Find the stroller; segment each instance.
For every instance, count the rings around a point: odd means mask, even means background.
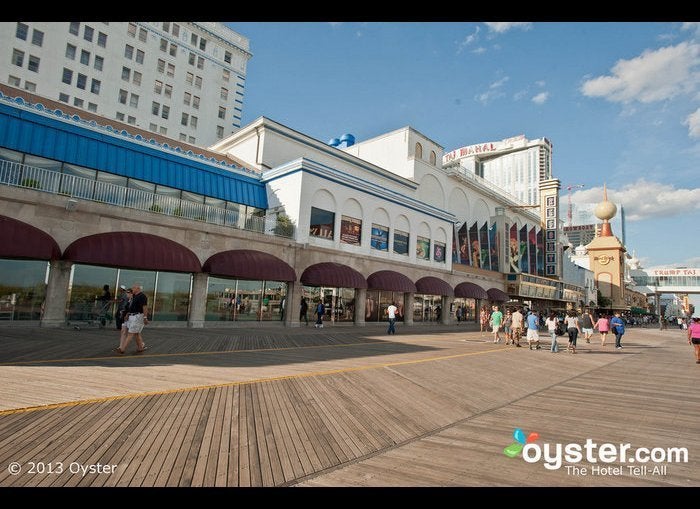
[[[89,303],[82,306],[82,309],[76,310],[77,312],[72,315],[78,319],[73,321],[75,330],[81,330],[81,326],[74,322],[79,322],[85,326],[92,327],[104,328],[109,320],[110,323],[113,319],[111,311],[112,302],[99,299],[96,299],[91,307]],[[71,321],[67,323],[70,325]]]

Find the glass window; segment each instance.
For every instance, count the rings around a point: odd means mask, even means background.
[[[198,96],[193,96],[192,105],[193,108],[198,109],[199,109],[200,99]]]
[[[430,260],[430,239],[424,237],[418,236],[416,242],[416,259]]]
[[[101,85],[101,81],[94,79],[92,79],[91,84],[91,93],[98,94],[99,94]]]
[[[18,22],[16,28],[16,38],[26,41],[27,39],[29,27],[26,24]]]
[[[156,80],[154,84],[154,92],[157,94],[161,94],[163,86],[163,82]]]
[[[340,242],[342,243],[361,246],[361,240],[362,220],[343,215],[341,216],[340,235]]]
[[[224,134],[224,127],[222,126],[217,126],[216,130],[217,134],[217,138],[219,139],[223,138]]]
[[[199,194],[193,193],[186,191],[182,191],[182,199],[185,200],[192,202],[199,203],[204,203],[204,196]]]
[[[174,64],[170,63],[168,63],[167,66],[167,70],[166,75],[169,77],[174,77],[175,69],[175,68]]]
[[[418,159],[422,159],[422,153],[423,149],[421,144],[417,142],[415,145],[415,158]]]
[[[77,36],[79,33],[80,22],[70,22],[69,27],[69,33],[70,33]]]
[[[196,88],[200,88],[201,90],[202,84],[202,78],[201,76],[197,76],[196,75],[194,84]]]
[[[170,85],[166,84],[164,88],[164,96],[167,98],[171,98],[172,96],[172,85]]]
[[[388,251],[389,235],[389,228],[381,225],[376,224],[372,224],[371,231],[371,248],[382,251]]]
[[[12,85],[10,86],[20,87],[21,83],[21,79],[19,77],[11,76],[11,74],[8,78],[8,84]]]
[[[73,71],[69,69],[65,68],[63,68],[62,82],[71,86],[72,82]]]
[[[187,72],[186,75],[186,83],[191,84],[193,83],[194,76],[193,73]]]
[[[34,29],[32,35],[32,44],[33,44],[40,47],[43,45],[44,32]]]
[[[436,155],[435,151],[431,151],[430,156],[430,164],[435,165],[436,165]]]
[[[122,67],[121,78],[121,79],[125,81],[130,81],[131,71],[130,69],[126,67]]]
[[[152,114],[155,115],[159,115],[160,111],[160,103],[154,101],[153,103],[152,101]]]
[[[130,45],[126,44],[128,45],[125,45],[125,50],[124,54],[125,58],[130,59],[134,58],[133,57],[134,47]]]
[[[136,59],[135,59],[138,64],[143,64],[144,60],[144,52],[141,50],[137,50],[136,55]]]
[[[99,171],[97,173],[97,181],[106,183],[111,184],[116,186],[127,187],[127,177],[105,172]]]
[[[191,36],[191,44],[196,47],[197,45],[198,40],[198,36],[196,34],[192,33]]]
[[[196,59],[196,55],[194,53],[190,52],[188,56],[188,64],[194,66],[195,64]]]
[[[103,292],[103,287],[106,283],[112,293],[118,286],[116,285],[118,269],[109,267],[101,267],[79,264],[75,264],[72,268],[71,280],[68,303],[68,314],[67,319],[69,323],[86,322],[96,320],[101,314],[102,304],[99,300]],[[105,315],[106,320],[113,317],[114,310],[112,306]]]
[[[172,33],[175,37],[179,37],[180,27],[178,24],[173,23],[172,29]]]
[[[128,94],[126,90],[124,90],[120,89],[118,95],[118,102],[122,104],[126,104]]]
[[[139,40],[142,42],[146,42],[147,38],[147,30],[143,28],[140,28],[139,31]]]
[[[160,41],[160,50],[164,52],[167,51],[168,46],[168,42],[165,38],[161,38]]]
[[[99,71],[103,71],[104,58],[100,56],[96,55],[94,61],[94,68]]]
[[[124,206],[126,192],[127,178],[119,175],[98,171],[95,187],[94,200],[121,206]]]
[[[187,126],[189,121],[189,115],[186,113],[182,113],[181,121],[181,125]]]
[[[179,133],[179,141],[183,141],[186,142],[187,140],[187,135],[184,133]]]
[[[24,164],[29,166],[43,169],[53,171],[60,172],[62,162],[37,156],[33,156],[28,154],[25,157]]]
[[[94,29],[91,27],[86,25],[84,29],[84,39],[89,42],[92,42],[94,34]]]
[[[35,92],[36,90],[36,84],[28,81],[25,81],[25,90],[29,91],[30,92]]]
[[[197,143],[196,142],[196,138],[192,136],[188,136],[188,143],[193,144]]]
[[[86,88],[87,76],[79,73],[77,76],[76,86],[79,88],[84,90]]]
[[[39,72],[39,57],[35,57],[34,55],[29,55],[29,64],[27,64],[27,69],[34,72]]]
[[[19,163],[21,163],[23,155],[22,153],[3,148],[0,148],[0,161],[9,161]]]
[[[167,128],[163,126],[161,126],[159,130],[160,134],[167,135]]]
[[[71,44],[67,44],[66,47],[65,57],[69,59],[74,60],[76,55],[77,47]]]
[[[131,22],[129,22],[128,25],[127,32],[129,36],[134,37],[136,36],[137,27],[135,23]]]
[[[152,319],[155,321],[187,321],[188,315],[190,298],[191,278],[190,274],[163,272],[158,272],[157,285],[155,296],[152,302]]]
[[[224,61],[227,63],[231,64],[232,53],[228,51],[225,51]]]
[[[171,43],[169,49],[169,55],[175,57],[177,56],[177,45]]]
[[[41,318],[46,296],[46,286],[45,282],[47,278],[48,262],[44,261],[0,259],[0,320],[37,320]]]
[[[222,75],[223,80],[227,82],[230,80],[230,72],[228,69],[224,69]]]
[[[191,127],[196,129],[197,127],[198,119],[199,118],[193,115],[191,116],[190,117],[190,125]]]
[[[90,52],[89,52],[85,50],[81,50],[80,63],[84,65],[89,65],[90,57]]]
[[[170,22],[163,22],[162,26],[162,30],[166,32],[169,32],[170,26]]]
[[[203,38],[200,39],[199,49],[203,51],[206,51],[206,46],[207,40]]]
[[[70,99],[69,95],[64,93],[59,93],[59,101],[63,102],[68,103]]]
[[[184,94],[184,104],[189,106],[191,103],[191,99],[192,95],[190,93],[186,92]]]
[[[150,123],[149,126],[149,130],[153,132],[157,132],[157,130],[158,126],[154,123]]]
[[[219,107],[218,114],[218,118],[223,119],[225,119],[226,115],[226,108],[224,107]]]
[[[409,251],[408,247],[409,239],[409,233],[397,230],[394,230],[393,240],[394,238],[393,247],[393,252],[399,254],[404,255],[408,255]]]
[[[158,59],[157,64],[157,70],[159,73],[163,73],[165,70],[165,61],[162,59]]]
[[[322,238],[333,239],[334,237],[334,229],[335,213],[330,211],[325,210],[314,207],[311,207],[310,226],[309,235]]]
[[[88,105],[88,111],[95,113],[97,112],[97,104],[89,102]]]
[[[139,96],[135,94],[132,93],[130,97],[130,106],[136,108],[138,107]]]
[[[17,66],[22,67],[23,65],[24,56],[24,52],[21,51],[16,49],[13,49],[12,59],[12,63]]]
[[[140,72],[136,71],[134,71],[133,74],[133,83],[138,86],[142,85],[141,84],[142,79],[142,75]]]
[[[84,102],[83,100],[76,97],[74,97],[74,101],[73,102],[75,107],[83,108],[84,104]]]
[[[97,39],[98,46],[103,47],[103,48],[106,47],[107,37],[107,35],[105,33],[99,32],[98,37],[98,41]]]
[[[96,174],[96,170],[65,163],[63,167],[63,175],[61,181],[60,188],[62,193],[69,194],[76,197],[87,199],[92,199],[93,197]]]
[[[199,69],[203,69],[204,65],[204,58],[200,56],[198,56],[197,63],[197,68]]]
[[[228,89],[223,87],[222,86],[220,93],[220,95],[221,99],[226,100],[228,99]]]
[[[116,115],[115,114],[117,120],[121,121],[125,121],[125,114],[121,112],[117,112]]]
[[[168,119],[169,117],[169,110],[170,112],[169,106],[165,105],[163,105],[162,110],[162,115],[161,115],[163,119]]]

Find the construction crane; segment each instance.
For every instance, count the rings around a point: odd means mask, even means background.
[[[566,188],[568,191],[568,201],[567,222],[567,226],[572,227],[572,189],[576,189],[585,187],[585,184],[571,184],[566,186]]]

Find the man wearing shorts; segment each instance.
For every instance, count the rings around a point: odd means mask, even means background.
[[[493,343],[500,343],[500,337],[499,332],[501,328],[503,320],[503,315],[498,306],[493,306],[493,311],[490,318],[491,324],[493,329],[494,337]]]
[[[528,327],[527,336],[528,345],[530,350],[532,349],[532,343],[534,342],[536,346],[536,349],[540,349],[538,330],[539,322],[539,318],[537,314],[530,310],[527,317],[527,323]]]
[[[521,347],[520,342],[519,343],[522,333],[523,325],[523,321],[524,317],[519,308],[515,308],[517,309],[512,313],[511,318],[511,333],[512,341],[516,343],[516,347]]]
[[[125,338],[120,342],[120,346],[114,350],[118,353],[123,354],[134,336],[136,336],[137,349],[137,353],[141,353],[147,349],[143,341],[141,334],[142,329],[148,322],[147,315],[148,311],[146,295],[142,291],[141,283],[136,283],[132,286],[133,296],[128,310],[128,319],[126,323],[128,329],[128,333]]]

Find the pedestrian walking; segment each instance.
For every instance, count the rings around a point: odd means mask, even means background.
[[[527,334],[527,340],[530,351],[531,350],[533,341],[537,350],[541,349],[539,338],[538,330],[539,322],[539,317],[534,311],[530,310],[527,316],[527,325],[528,329]]]
[[[503,313],[500,311],[499,306],[495,305],[492,308],[492,312],[490,318],[490,324],[493,330],[494,338],[493,343],[500,343],[500,330],[502,326],[503,318]]]
[[[616,347],[618,349],[622,349],[621,340],[625,332],[625,325],[624,320],[620,317],[620,312],[616,312],[614,316],[610,321],[610,326],[612,331],[615,335]]]
[[[550,353],[558,353],[557,334],[557,330],[559,322],[556,313],[552,312],[546,320],[545,323],[551,338],[551,344]]]
[[[388,327],[387,334],[395,334],[396,330],[395,331],[396,314],[398,309],[393,301],[387,308],[386,313],[388,317],[388,321],[389,325]]]
[[[584,310],[584,311],[579,319],[579,323],[586,343],[590,343],[590,339],[593,334],[593,318],[588,310]]]
[[[522,335],[524,317],[520,309],[521,308],[516,308],[513,312],[511,316],[511,338],[515,343],[516,347],[521,347],[520,343],[520,339]]]
[[[146,345],[144,344],[141,332],[148,322],[147,313],[148,315],[147,297],[142,291],[142,285],[136,282],[132,287],[133,296],[128,309],[127,328],[127,333],[126,337],[122,336],[119,347],[114,350],[118,353],[124,354],[132,338],[135,336],[137,347],[136,353],[141,353],[147,349]]]
[[[323,328],[323,317],[325,313],[325,306],[322,301],[319,301],[318,305],[316,306],[316,310],[315,312],[317,316],[317,319],[315,323],[315,327],[318,328]]]
[[[118,299],[117,304],[117,309],[115,317],[115,324],[117,330],[121,330],[124,322],[124,316],[126,312],[129,302],[131,295],[131,289],[127,289],[124,284],[120,286],[121,293]]]
[[[567,317],[565,318],[565,322],[569,338],[569,342],[567,346],[567,352],[572,352],[570,353],[576,354],[576,349],[577,337],[580,331],[580,326],[578,318],[575,310],[570,310]]]
[[[610,329],[610,323],[606,314],[602,314],[594,324],[594,328],[596,328],[599,330],[601,341],[601,347],[605,347],[606,338],[608,333]]]
[[[309,321],[308,320],[308,303],[305,297],[302,296],[300,306],[300,313],[299,318],[300,324],[302,320],[305,321],[305,325],[308,326]]]
[[[695,358],[697,364],[700,364],[700,317],[693,317],[691,322],[688,327],[688,343],[694,347]]]

